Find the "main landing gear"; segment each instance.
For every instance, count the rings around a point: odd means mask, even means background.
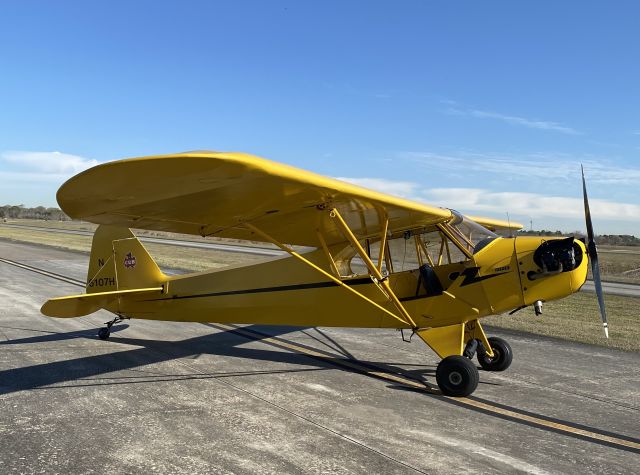
[[[480,366],[486,371],[504,371],[509,367],[513,359],[513,353],[509,344],[501,338],[493,337],[487,339],[493,351],[494,357],[488,356],[482,343],[477,340],[470,340],[467,344],[463,355],[453,355],[445,357],[438,365],[436,371],[436,382],[444,395],[458,397],[468,396],[475,391],[479,382],[479,372],[472,360],[476,353]]]
[[[469,359],[464,356],[456,355],[450,355],[441,360],[436,369],[436,380],[439,387],[443,394],[448,396],[461,397],[470,395],[476,389],[479,382],[479,373],[477,368]]]
[[[513,358],[513,353],[509,344],[503,339],[496,337],[491,337],[487,339],[495,356],[491,357],[487,355],[482,344],[479,344],[477,353],[478,361],[483,369],[489,371],[504,371],[511,365]]]
[[[114,319],[110,321],[105,323],[107,326],[103,328],[100,328],[98,332],[98,337],[102,340],[106,340],[109,338],[110,334],[110,330],[113,325],[122,321],[126,318],[119,315],[114,318]]]

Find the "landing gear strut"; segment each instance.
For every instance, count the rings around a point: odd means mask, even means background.
[[[471,360],[476,354],[480,365],[484,370],[491,371],[503,371],[507,369],[512,362],[513,356],[513,352],[509,344],[503,339],[496,337],[491,337],[487,339],[491,347],[495,356],[491,357],[487,355],[484,345],[480,341],[475,339],[469,340],[462,355]]]
[[[464,350],[463,355],[464,356],[471,360],[475,355],[477,350],[480,345],[479,341],[475,339],[470,339],[472,340],[469,340]]]
[[[102,340],[106,340],[109,338],[110,334],[110,330],[113,325],[122,321],[126,318],[119,315],[112,320],[104,323],[107,325],[105,328],[101,328],[98,332],[98,337]]]

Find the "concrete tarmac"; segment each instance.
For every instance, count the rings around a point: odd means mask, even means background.
[[[636,284],[609,282],[602,282],[603,292],[607,295],[616,295],[623,296],[640,297],[640,285]],[[583,291],[595,293],[595,283],[591,280],[587,280],[581,289]]]
[[[504,373],[481,372],[481,383],[472,398],[444,398],[432,389],[437,358],[419,339],[404,344],[396,331],[382,330],[236,326],[133,320],[117,326],[108,341],[98,340],[95,331],[113,316],[105,311],[77,319],[51,319],[41,315],[38,308],[50,297],[81,293],[83,288],[0,262],[0,450],[1,473],[417,473],[637,473],[640,465],[640,355],[523,334],[489,330],[491,334],[508,339],[514,350],[514,364]],[[86,278],[87,255],[0,240],[0,256],[80,280]]]

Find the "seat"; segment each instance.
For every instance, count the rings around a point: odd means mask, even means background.
[[[441,295],[444,290],[440,281],[438,277],[433,268],[428,264],[424,264],[418,268],[420,273],[419,281],[426,292],[427,295],[430,296]]]

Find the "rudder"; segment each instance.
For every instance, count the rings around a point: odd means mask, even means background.
[[[105,225],[99,225],[95,232],[93,239],[86,288],[87,293],[109,292],[122,290],[154,287],[164,285],[167,279],[142,244],[128,228]]]

